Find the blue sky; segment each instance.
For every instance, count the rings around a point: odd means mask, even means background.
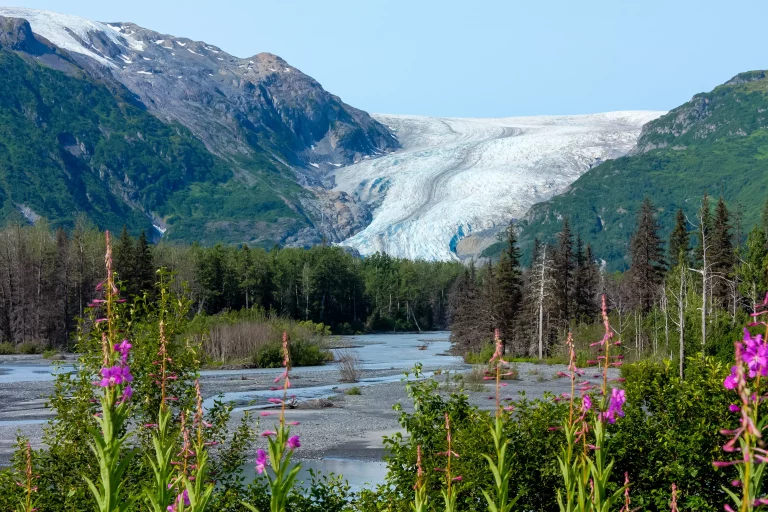
[[[712,1],[708,0],[510,0],[502,1],[480,0],[278,0],[267,2],[259,0],[139,0],[123,1],[101,0],[11,0],[9,5],[49,9],[103,21],[131,21],[160,32],[203,40],[242,58],[264,51],[278,54],[354,106],[371,112],[484,117],[547,114],[572,114],[632,109],[670,109],[688,100],[694,93],[709,90],[741,71],[768,68],[765,33],[768,2],[757,0]]]

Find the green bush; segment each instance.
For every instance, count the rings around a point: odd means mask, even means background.
[[[491,358],[495,352],[495,348],[493,344],[488,344],[481,348],[480,352],[468,352],[464,355],[464,359],[466,363],[471,364],[486,364]]]
[[[327,361],[332,360],[332,353],[322,348],[316,343],[305,341],[297,341],[290,344],[291,362],[293,366],[315,366],[320,365]],[[259,368],[277,368],[281,367],[283,362],[282,347],[281,343],[276,342],[265,345],[256,350],[252,358],[253,364]]]
[[[348,388],[345,392],[346,395],[353,396],[358,396],[362,395],[362,391],[359,387],[355,386],[355,387]]]
[[[17,352],[20,354],[24,354],[28,355],[39,354],[41,349],[40,345],[35,343],[28,342],[24,342],[17,346]]]
[[[51,359],[59,354],[59,351],[54,349],[47,349],[42,352],[42,357],[45,359]]]
[[[704,359],[699,355],[688,359],[685,380],[679,380],[677,365],[669,363],[641,362],[624,367],[622,373],[627,380],[624,385],[627,394],[626,417],[616,423],[616,432],[610,443],[610,453],[616,457],[616,474],[630,473],[633,505],[648,511],[666,511],[671,498],[671,487],[674,482],[679,490],[678,504],[680,510],[710,511],[721,510],[725,499],[722,488],[729,487],[736,474],[732,468],[720,469],[714,467],[711,462],[723,457],[722,447],[725,437],[719,433],[722,428],[737,428],[738,416],[727,412],[730,401],[722,384],[729,368],[711,357]]]
[[[11,355],[16,353],[16,349],[15,349],[14,345],[8,342],[3,342],[1,343],[0,344],[0,355]]]

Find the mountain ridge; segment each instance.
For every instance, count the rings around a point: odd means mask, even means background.
[[[160,34],[131,23],[101,23],[34,9],[0,8],[0,47],[27,59],[27,65],[38,64],[105,87],[114,95],[161,120],[165,125],[182,125],[211,152],[218,166],[229,170],[231,184],[226,187],[248,205],[255,217],[232,210],[225,219],[223,213],[204,208],[212,221],[202,223],[200,211],[194,223],[180,213],[153,211],[120,190],[111,191],[118,201],[151,220],[159,237],[165,234],[172,239],[270,243],[309,245],[325,239],[340,240],[365,223],[369,213],[364,207],[354,204],[346,194],[326,190],[326,169],[396,149],[397,139],[366,113],[343,103],[340,99],[324,90],[320,84],[276,56],[264,52],[249,59],[238,59],[209,44]],[[269,228],[269,241],[260,236],[265,229],[255,204],[266,199],[266,203],[284,202],[286,216],[295,218],[285,230]],[[209,184],[204,200],[228,200],[231,194]],[[259,189],[250,197],[238,188]],[[142,222],[127,222],[133,230],[142,228]],[[339,219],[333,225],[322,221],[326,218]],[[76,134],[65,134],[79,144]],[[130,187],[128,175],[121,178]],[[45,203],[42,191],[38,203]]]

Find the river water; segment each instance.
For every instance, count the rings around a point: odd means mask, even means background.
[[[338,345],[350,347],[346,349],[332,349],[337,353],[341,350],[351,351],[357,357],[359,369],[380,371],[397,370],[393,375],[365,378],[353,384],[316,385],[291,389],[291,394],[302,400],[326,397],[351,386],[363,387],[403,380],[402,372],[413,368],[415,364],[420,363],[427,367],[462,365],[461,359],[447,354],[450,348],[449,332],[430,332],[426,333],[382,334],[339,337]],[[383,482],[387,469],[383,462],[334,457],[316,460],[303,461],[299,480],[310,482],[309,469],[320,471],[324,474],[334,473],[343,475],[354,491]],[[67,372],[75,371],[72,364],[61,364],[57,367],[29,363],[25,364],[0,364],[0,383],[15,383],[51,381],[55,378],[52,371]],[[267,398],[274,396],[274,392],[266,389],[223,393],[217,399],[234,402],[237,410],[265,407]],[[226,378],[231,375],[274,374],[276,369],[248,369],[244,370],[204,370],[200,376],[213,382],[218,378]],[[0,421],[0,426],[27,425],[41,423],[48,420],[19,418]],[[335,364],[296,368],[302,372],[339,372]],[[245,468],[246,473],[253,473],[253,467]],[[208,399],[205,406],[211,405],[213,399]]]

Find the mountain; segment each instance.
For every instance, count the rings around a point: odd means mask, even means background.
[[[513,219],[520,219],[534,203],[546,200],[565,189],[584,172],[606,160],[622,156],[634,147],[643,125],[663,113],[635,111],[575,116],[548,116],[489,119],[466,119],[387,115],[374,115],[375,119],[388,126],[397,136],[403,147],[395,152],[336,169],[333,173],[337,191],[344,192],[373,211],[370,225],[340,243],[354,248],[364,255],[382,251],[401,257],[446,260],[475,256],[496,241],[496,233]]]
[[[625,255],[640,204],[647,195],[655,204],[665,238],[673,226],[675,213],[681,207],[693,222],[703,194],[723,197],[733,211],[741,211],[741,229],[746,230],[758,221],[768,188],[768,79],[764,70],[740,74],[710,92],[698,94],[686,103],[646,125],[636,145],[627,156],[596,166],[578,179],[562,194],[534,206],[520,223],[522,243],[530,244],[534,238],[549,239],[560,229],[562,218],[569,217],[573,231],[592,244],[597,256],[606,261],[609,269],[621,269],[628,265]]]
[[[277,242],[300,245],[344,239],[370,221],[370,211],[341,192],[328,190],[327,171],[395,150],[399,142],[385,126],[324,90],[321,85],[277,56],[265,53],[241,60],[209,44],[157,33],[130,23],[99,23],[46,11],[0,7],[0,219],[47,217],[54,225],[71,226],[76,216],[84,214],[101,227],[116,229],[124,222],[135,230],[150,228],[169,239],[270,245]]]

